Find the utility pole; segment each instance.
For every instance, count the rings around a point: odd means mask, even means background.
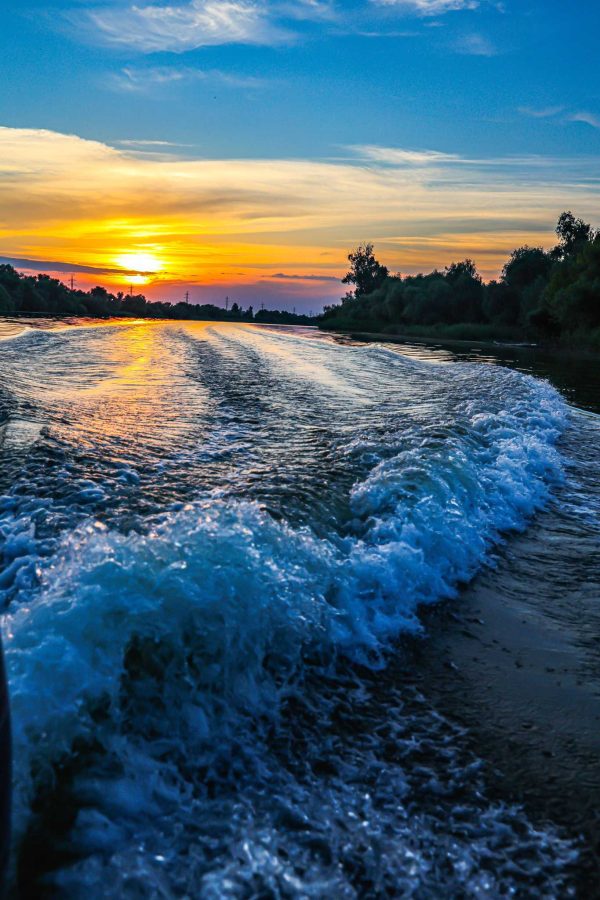
[[[74,278],[73,274],[71,274],[70,281],[70,288],[72,292],[74,289]]]
[[[189,291],[186,291],[185,296],[185,303],[188,304],[189,304]]]

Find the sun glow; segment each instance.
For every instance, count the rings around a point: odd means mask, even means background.
[[[148,274],[155,274],[161,271],[163,267],[162,263],[155,254],[146,252],[126,252],[116,257],[117,264],[130,271],[137,273],[135,277],[138,278]]]
[[[379,258],[392,269],[409,273],[427,271],[467,257],[474,258],[485,278],[496,278],[514,246],[553,246],[556,211],[574,206],[585,219],[597,220],[600,201],[600,187],[593,180],[591,162],[569,161],[574,173],[565,181],[563,158],[541,157],[530,164],[526,159],[458,159],[364,147],[368,165],[347,160],[265,159],[182,159],[176,156],[136,156],[101,143],[46,131],[0,127],[0,254],[6,259],[36,262],[32,272],[45,271],[68,283],[71,271],[80,290],[102,285],[117,293],[135,286],[152,299],[179,300],[190,289],[193,299],[222,303],[227,295],[255,304],[264,300],[273,305],[308,301],[316,309],[341,297],[340,277],[347,268],[346,253],[361,240],[373,236]]]

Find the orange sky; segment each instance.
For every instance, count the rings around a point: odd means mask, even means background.
[[[567,161],[541,158],[474,160],[425,152],[418,153],[372,147],[350,148],[332,160],[273,159],[211,160],[182,158],[174,147],[160,153],[126,151],[74,136],[36,130],[0,128],[0,257],[34,260],[36,270],[55,271],[67,282],[71,265],[77,285],[85,289],[99,283],[113,289],[128,290],[130,284],[153,298],[179,299],[189,289],[192,300],[223,301],[225,294],[256,304],[262,298],[275,307],[277,298],[308,308],[340,296],[339,278],[345,272],[347,252],[360,241],[374,240],[378,257],[394,271],[414,272],[443,266],[456,259],[472,256],[485,277],[495,277],[511,249],[524,243],[550,246],[554,221],[563,209],[573,207],[579,215],[595,219],[600,208],[598,187],[581,176],[582,161],[567,168]],[[569,182],[560,174],[569,171]]]

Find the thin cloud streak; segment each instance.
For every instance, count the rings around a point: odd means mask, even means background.
[[[575,123],[580,123],[588,125],[595,129],[600,129],[600,116],[594,113],[583,110],[572,112],[567,112],[564,106],[556,106],[539,109],[528,107],[519,107],[517,111],[523,115],[535,118],[554,120],[562,124]]]
[[[49,259],[42,260],[7,256],[0,255],[0,265],[9,265],[21,270],[44,273],[73,273],[92,274],[100,276],[110,275],[127,276],[132,276],[145,273],[117,268],[87,266]]]
[[[190,67],[163,66],[159,67],[138,67],[126,66],[118,73],[112,73],[107,80],[108,87],[121,92],[132,93],[149,93],[158,89],[183,84],[198,83],[229,88],[252,89],[260,89],[267,85],[267,81],[251,76],[243,76],[219,70],[206,70]]]
[[[580,111],[569,116],[569,121],[576,123],[581,123],[586,124],[595,129],[600,129],[600,116],[584,111]]]
[[[475,10],[481,5],[477,0],[370,0],[378,6],[392,7],[403,12],[425,17],[441,15],[450,12],[456,11]]]
[[[268,276],[268,280],[290,280],[305,281],[328,282],[332,282],[339,283],[340,279],[338,276],[311,274],[298,274],[276,273]]]

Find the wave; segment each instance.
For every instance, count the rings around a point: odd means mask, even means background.
[[[148,520],[144,531],[124,534],[90,518],[65,537],[56,553],[35,556],[34,525],[19,526],[7,500],[1,527],[8,547],[13,526],[27,553],[14,552],[15,570],[6,569],[18,588],[4,620],[5,646],[14,717],[16,834],[23,836],[36,794],[55,777],[55,767],[80,744],[100,746],[122,773],[99,803],[104,811],[79,822],[81,841],[96,849],[118,843],[120,823],[129,816],[146,817],[169,791],[163,763],[157,764],[175,746],[198,766],[239,745],[239,735],[258,722],[276,724],[283,704],[300,695],[309,671],[334,672],[337,660],[347,659],[371,669],[382,668],[391,642],[403,633],[420,632],[419,605],[450,597],[483,566],[504,531],[522,528],[561,477],[561,459],[555,445],[569,415],[565,404],[551,387],[520,375],[504,374],[514,389],[515,401],[499,412],[488,411],[487,402],[475,399],[462,402],[450,427],[415,425],[409,430],[357,434],[344,453],[369,461],[370,473],[351,490],[351,521],[325,538],[275,519],[257,503],[234,501],[215,491]],[[499,382],[494,372],[477,377]]]

